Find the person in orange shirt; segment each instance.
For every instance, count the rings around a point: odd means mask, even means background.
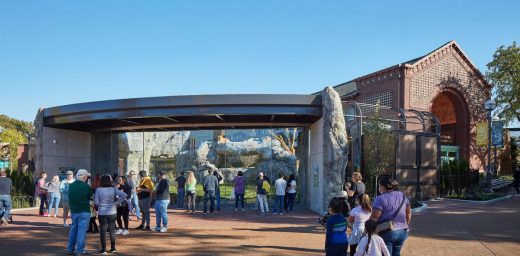
[[[143,169],[139,173],[141,179],[138,186],[137,185],[137,190],[139,202],[138,204],[142,214],[141,225],[135,228],[147,231],[151,231],[150,224],[150,214],[151,198],[152,200],[151,194],[154,188],[153,183],[151,179]]]

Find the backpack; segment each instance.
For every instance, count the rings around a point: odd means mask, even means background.
[[[262,184],[262,189],[268,194],[270,191],[270,186],[269,182],[264,180]]]

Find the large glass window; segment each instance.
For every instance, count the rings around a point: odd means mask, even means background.
[[[98,161],[98,166],[111,166],[107,168],[114,170],[98,170],[104,173],[117,173],[124,176],[131,170],[137,171],[146,170],[151,177],[156,177],[161,170],[166,171],[170,177],[171,183],[172,200],[175,201],[177,189],[173,180],[183,172],[193,170],[198,182],[197,191],[200,199],[203,194],[201,183],[208,169],[218,170],[223,178],[221,185],[221,197],[227,205],[226,199],[230,200],[234,198],[233,179],[240,170],[247,179],[246,202],[255,203],[256,194],[255,179],[260,171],[264,172],[272,183],[271,200],[274,200],[274,183],[280,173],[288,178],[291,173],[295,175],[297,183],[297,204],[300,200],[306,179],[305,175],[307,166],[308,144],[307,129],[299,127],[295,128],[228,129],[222,130],[193,130],[153,132],[145,131],[137,131],[111,134],[97,137],[100,142],[93,144],[93,151],[107,152],[106,143],[101,143],[104,138],[111,138],[110,161],[104,153],[92,161]],[[109,164],[99,164],[104,161],[109,161]]]

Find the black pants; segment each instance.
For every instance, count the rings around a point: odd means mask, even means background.
[[[39,194],[40,202],[39,211],[39,215],[43,215],[47,212],[48,214],[49,203],[47,198],[47,194]]]
[[[127,229],[128,231],[129,219],[129,208],[127,207],[117,207],[117,223],[119,228],[121,229],[123,228],[122,221],[124,221],[124,229]]]
[[[350,245],[350,256],[354,256],[354,255],[356,251],[356,247],[357,249],[358,244],[353,244],[355,245]]]
[[[513,185],[513,186],[517,192],[517,194],[520,194],[520,188],[519,190],[520,184],[520,180],[514,180]]]
[[[106,251],[106,239],[107,227],[108,229],[110,234],[111,250],[116,250],[115,243],[116,245],[115,224],[116,216],[115,214],[113,215],[99,215],[100,229],[100,233],[101,249],[102,251]]]
[[[327,247],[326,252],[326,256],[346,256],[347,254],[347,249],[348,245],[344,244],[331,244]]]
[[[98,226],[96,222],[96,217],[91,217],[90,219],[89,228],[87,232],[98,232]]]

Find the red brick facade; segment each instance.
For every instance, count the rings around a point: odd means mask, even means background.
[[[486,148],[476,147],[476,123],[486,121],[484,102],[490,97],[491,87],[455,41],[451,41],[430,53],[422,57],[381,70],[365,76],[360,77],[335,87],[344,100],[354,100],[358,102],[374,104],[379,101],[381,105],[396,106],[407,109],[414,109],[433,112],[440,119],[444,129],[443,136],[449,137],[454,135],[454,143],[460,147],[461,158],[470,160],[470,168],[484,170]],[[355,90],[344,91],[347,86]]]

